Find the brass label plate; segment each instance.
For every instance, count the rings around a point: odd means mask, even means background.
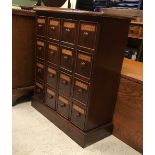
[[[67,28],[73,28],[71,29],[75,28],[75,23],[71,22],[64,22],[64,27]]]
[[[65,80],[69,82],[70,81],[71,81],[70,77],[66,75],[62,74],[60,74],[60,78]]]
[[[58,47],[54,45],[50,44],[49,43],[49,47],[48,45],[49,49],[56,51],[58,51]]]
[[[42,68],[43,70],[44,67],[45,66],[39,63],[37,63],[37,67]]]
[[[36,86],[37,86],[42,89],[43,89],[43,85],[37,82],[36,81]]]
[[[73,106],[73,110],[74,109],[78,112],[82,114],[86,113],[85,112],[85,110],[74,104]]]
[[[37,41],[37,45],[44,47],[44,42],[41,41]]]
[[[55,96],[55,94],[52,90],[48,89],[47,88],[47,93],[51,95]]]
[[[86,31],[95,32],[96,27],[97,26],[93,25],[88,24],[90,25],[86,24],[81,24],[81,30]]]
[[[51,19],[50,20],[49,24],[53,26],[59,26],[59,22],[60,24],[59,20],[55,20]]]
[[[69,101],[63,97],[61,96],[58,97],[60,101],[66,104],[69,104]]]
[[[41,18],[38,18],[37,21],[37,23],[44,24],[45,24],[45,19]]]
[[[52,74],[56,75],[56,71],[53,69],[48,67],[48,72],[52,73]]]
[[[90,62],[91,62],[91,56],[89,56],[82,54],[78,54],[78,58],[85,61]]]
[[[75,85],[83,89],[88,90],[88,85],[83,83],[79,81],[75,81]]]
[[[72,56],[72,51],[71,50],[63,49],[62,48],[62,53],[67,55]]]

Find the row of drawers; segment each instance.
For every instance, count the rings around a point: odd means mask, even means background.
[[[90,85],[89,83],[79,79],[80,78],[74,77],[74,79],[71,75],[59,70],[59,71],[55,68],[52,66],[47,66],[45,67],[42,63],[38,62],[36,64],[36,81],[40,81],[42,82],[46,81],[46,84],[54,90],[57,90],[57,86],[60,93],[67,97],[71,97],[71,96],[76,100],[80,102],[81,104],[86,105],[87,105],[89,93],[90,91]]]
[[[79,50],[77,50],[77,52],[72,48],[67,47],[63,46],[60,46],[57,44],[50,42],[47,43],[47,49],[46,46],[45,41],[38,39],[37,38],[36,49],[36,56],[38,59],[45,60],[51,64],[56,65],[54,66],[59,66],[64,69],[71,73],[74,71],[76,75],[77,74],[80,75],[85,78],[88,79],[90,79],[91,75],[92,65],[93,59],[93,55]],[[45,67],[43,65],[39,65],[43,68]]]
[[[66,19],[60,19],[49,17],[50,18],[42,17],[37,17],[36,23],[36,32],[37,36],[45,37],[46,36],[50,39],[65,42],[71,44],[76,44],[79,46],[93,50],[95,49],[98,27],[97,23],[90,22],[86,21],[78,21]]]
[[[48,86],[48,84],[47,83],[45,87],[41,82],[36,81],[35,86],[35,94],[37,97],[39,99],[46,104],[46,105],[55,110],[61,115],[67,119],[71,120],[70,121],[81,129],[83,130],[84,128],[85,118],[86,114],[86,110],[85,106],[83,106],[78,102],[76,100],[72,101],[71,102],[70,98],[65,96],[60,93],[61,91],[58,93],[56,93],[56,90],[54,90]]]

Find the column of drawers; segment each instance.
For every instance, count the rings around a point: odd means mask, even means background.
[[[89,100],[91,84],[91,77],[93,65],[93,60],[96,46],[97,32],[97,23],[59,18],[37,16],[36,21],[36,85],[35,94],[40,101],[59,113],[62,116],[69,120],[75,125],[81,129],[85,131],[85,125],[87,110],[89,104]]]

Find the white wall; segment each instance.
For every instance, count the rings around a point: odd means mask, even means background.
[[[70,0],[71,4],[71,8],[74,9],[75,9],[76,4],[76,0]],[[67,0],[63,6],[60,8],[67,8],[68,6],[68,0]]]

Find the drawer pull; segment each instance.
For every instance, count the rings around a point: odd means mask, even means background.
[[[89,33],[84,31],[83,34],[83,35],[88,36],[89,34]]]
[[[54,96],[53,95],[49,95],[47,96],[51,99],[53,99]]]
[[[68,56],[64,55],[66,56],[63,56],[63,58],[66,62],[68,60]]]
[[[52,55],[56,54],[55,53],[55,52],[51,50],[50,53]]]
[[[54,78],[55,75],[53,74],[49,74],[50,79],[51,78]]]
[[[42,47],[38,47],[38,50],[42,50]]]
[[[68,32],[72,31],[71,30],[67,28],[65,30]]]
[[[65,104],[63,103],[60,104],[61,107],[65,107]]]
[[[42,71],[41,68],[38,68],[37,71],[39,73],[43,72]]]
[[[83,92],[83,89],[80,88],[77,90],[78,94]]]
[[[64,80],[61,82],[66,85],[67,85],[68,81]]]
[[[76,115],[74,116],[79,117],[82,115],[79,113],[80,112],[76,113]]]
[[[84,62],[82,62],[80,63],[82,67],[86,66],[86,63]]]
[[[42,24],[38,24],[38,27],[43,27],[43,25]]]
[[[55,30],[55,27],[53,26],[51,26],[50,29]]]

